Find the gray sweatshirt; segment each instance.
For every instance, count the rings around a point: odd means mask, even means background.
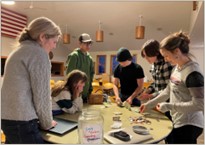
[[[171,75],[169,84],[168,85],[164,91],[155,98],[146,103],[145,104],[146,108],[151,108],[156,107],[157,103],[164,102],[160,104],[162,113],[163,112],[170,111],[170,113],[172,117],[174,128],[183,127],[181,126],[187,125],[191,125],[196,126],[204,129],[204,78],[202,74],[203,73],[200,73],[198,64],[192,61],[190,61],[179,69],[179,68],[175,67]],[[168,98],[170,98],[170,102],[169,103],[165,102]]]
[[[21,121],[28,121],[34,119],[39,119],[40,124],[42,128],[46,129],[51,127],[52,121],[52,110],[50,92],[50,85],[51,65],[49,60],[48,55],[44,49],[36,42],[27,40],[27,41],[22,42],[20,46],[10,54],[6,61],[5,72],[3,78],[1,97],[1,118],[3,119]]]

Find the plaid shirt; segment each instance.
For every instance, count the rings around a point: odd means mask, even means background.
[[[159,92],[160,91],[166,88],[167,85],[170,79],[171,71],[172,73],[172,68],[173,68],[170,63],[166,62],[162,59],[161,58],[158,62],[154,63],[151,67],[150,72],[152,75],[154,81],[149,87],[150,89],[150,87],[154,90],[154,94],[152,95],[157,96]]]

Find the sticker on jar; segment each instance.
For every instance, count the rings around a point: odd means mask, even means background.
[[[103,139],[103,130],[101,125],[97,125],[91,124],[93,125],[87,125],[83,126],[82,130],[83,132],[83,143],[93,143],[97,144],[98,143],[102,143]]]

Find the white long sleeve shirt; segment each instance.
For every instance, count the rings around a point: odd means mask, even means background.
[[[170,81],[168,85],[164,91],[159,95],[155,98],[146,103],[145,104],[146,108],[151,108],[156,107],[157,103],[164,102],[160,104],[162,112],[169,111],[172,117],[174,127],[177,128],[186,125],[193,125],[202,128],[204,128],[204,114],[203,116],[204,108],[204,78],[202,74],[203,73],[200,73],[198,64],[192,61],[190,61],[181,68],[180,69],[176,67],[174,69],[171,75]],[[168,98],[170,98],[170,102],[169,103],[165,102]]]

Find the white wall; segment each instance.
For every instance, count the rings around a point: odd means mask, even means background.
[[[191,14],[190,24],[189,33],[192,33],[193,30],[195,25],[196,20],[197,20],[200,9],[204,4],[203,5],[203,1],[197,1],[197,8],[194,12],[193,10]]]
[[[16,42],[14,38],[5,37],[1,37],[1,56],[8,56],[10,53],[15,47],[14,47],[16,44]]]
[[[204,74],[204,47],[201,46],[201,47],[190,48],[190,52],[193,56],[194,54],[195,60],[195,61],[199,63],[199,66],[203,74]]]

